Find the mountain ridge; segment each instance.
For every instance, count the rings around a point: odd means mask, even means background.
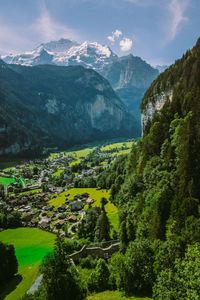
[[[132,117],[125,106],[117,96],[106,79],[93,70],[87,69],[80,66],[73,66],[65,67],[50,65],[42,65],[31,67],[16,65],[8,65],[4,62],[0,62],[0,95],[1,99],[0,112],[0,140],[1,142],[0,155],[19,153],[23,151],[35,151],[36,148],[50,147],[66,148],[75,144],[106,138],[125,136],[130,137],[139,135],[139,131]]]
[[[81,44],[65,39],[61,39],[58,41],[52,41],[48,43],[43,43],[34,50],[21,55],[16,55],[4,56],[3,59],[8,63],[27,65],[49,64],[69,66],[70,65],[81,65],[87,68],[94,69],[108,80],[117,94],[128,107],[128,109],[137,120],[140,127],[140,112],[139,107],[143,97],[147,89],[155,78],[159,75],[159,71],[151,66],[139,57],[130,54],[125,56],[119,57],[106,45],[102,45],[96,42],[85,42]]]

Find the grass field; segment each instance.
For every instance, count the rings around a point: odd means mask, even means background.
[[[118,156],[124,154],[129,154],[131,152],[131,148],[128,149],[120,150],[117,152],[111,153],[111,156]]]
[[[15,183],[16,182],[15,178],[0,177],[0,184],[5,185],[3,186],[8,186],[12,183]],[[22,181],[25,182],[24,178],[19,179],[21,180],[20,183],[22,183]]]
[[[59,169],[59,170],[51,175],[54,177],[59,177],[61,174],[61,172],[62,174],[64,170],[63,169]]]
[[[45,255],[46,255],[53,250],[55,235],[38,229],[32,228],[19,228],[15,229],[9,229],[4,231],[0,233],[0,241],[5,242],[3,243],[13,244],[15,248],[15,251],[19,266],[18,272],[22,277],[22,281],[17,285],[16,289],[11,292],[5,299],[8,300],[19,299],[17,298],[23,296],[25,292],[29,289],[34,282],[38,275],[38,269],[41,262]]]
[[[114,157],[117,156],[124,154],[127,154],[131,152],[132,147],[134,143],[135,142],[123,142],[125,143],[121,142],[123,143],[116,143],[104,146],[105,147],[101,147],[101,151],[107,151],[117,149],[119,150],[111,153],[109,154]],[[122,148],[125,147],[129,149],[120,149]]]
[[[38,192],[41,192],[43,190],[41,189],[35,189],[31,190],[20,193],[21,195],[26,194],[30,194],[28,193],[34,194]]]
[[[121,292],[117,291],[106,291],[101,293],[100,293],[89,296],[88,296],[86,300],[150,300],[150,298],[144,298],[132,297],[128,297],[128,298],[124,296],[123,295]]]
[[[81,150],[75,151],[67,152],[66,151],[65,156],[72,156],[75,160],[70,163],[70,166],[77,164],[79,164],[81,162],[82,158],[84,158],[88,156],[95,148],[86,148]]]
[[[106,151],[111,150],[116,148],[119,149],[123,147],[126,147],[131,149],[133,144],[133,142],[122,142],[120,143],[116,143],[107,145],[103,147],[101,147],[101,151]]]
[[[50,205],[55,205],[53,206],[57,207],[64,203],[66,198],[65,194],[69,194],[71,195],[67,197],[72,200],[76,194],[81,194],[86,193],[90,194],[90,198],[91,198],[95,200],[92,206],[95,206],[100,207],[101,205],[100,199],[103,197],[107,198],[108,201],[110,196],[110,191],[108,190],[96,190],[96,188],[74,188],[69,190],[68,190],[58,195],[56,195],[56,198],[54,198],[49,201]],[[117,230],[118,224],[118,211],[116,206],[109,201],[105,206],[105,209],[108,215],[110,222],[113,227],[113,229]]]
[[[0,184],[3,184],[5,186],[9,186],[11,183],[15,183],[16,182],[14,178],[12,178],[0,177]]]

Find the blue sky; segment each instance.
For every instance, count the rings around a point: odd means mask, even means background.
[[[33,49],[41,43],[52,40],[56,40],[62,37],[70,38],[79,42],[90,41],[96,41],[100,43],[109,45],[114,52],[121,56],[131,53],[141,57],[153,65],[160,64],[169,64],[174,62],[174,60],[182,56],[185,51],[193,46],[200,35],[200,0],[1,0],[0,5],[0,54],[15,53]]]

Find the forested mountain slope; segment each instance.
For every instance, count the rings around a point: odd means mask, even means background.
[[[123,160],[112,167],[110,176],[117,178],[112,186],[112,193],[113,202],[117,204],[120,210],[120,233],[121,247],[125,254],[115,259],[118,266],[118,287],[122,287],[128,294],[153,290],[154,299],[198,299],[200,292],[199,278],[200,272],[200,220],[199,216],[200,192],[200,104],[200,38],[195,47],[189,51],[179,60],[155,80],[145,95],[141,107],[142,113],[147,115],[144,126],[143,138],[134,148],[127,161]],[[161,101],[161,105],[154,105]],[[123,272],[122,261],[125,267]]]
[[[8,65],[0,60],[0,155],[15,154],[26,151],[33,152],[38,149],[39,153],[43,147],[58,147],[59,150],[75,144],[94,140],[124,136],[130,137],[139,136],[140,132],[133,118],[128,112],[127,108],[116,95],[108,82],[100,75],[92,70],[86,69],[80,66],[73,66],[65,67],[49,65],[44,65],[32,67],[28,67],[17,65]]]

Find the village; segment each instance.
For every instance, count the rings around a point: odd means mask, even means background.
[[[111,163],[115,160],[118,155],[124,152],[130,151],[131,144],[127,143],[129,147],[125,144],[120,143],[117,147],[113,146],[105,148],[102,147],[88,148],[78,151],[57,153],[51,154],[48,158],[25,162],[23,165],[18,165],[13,168],[4,169],[0,174],[0,178],[13,178],[9,185],[4,185],[4,189],[3,193],[6,200],[0,200],[0,216],[6,215],[10,216],[11,226],[8,224],[9,227],[15,226],[33,227],[54,233],[60,233],[61,237],[74,238],[78,229],[78,226],[86,214],[89,207],[99,211],[100,209],[100,198],[107,196],[109,199],[109,192],[102,190],[100,186],[96,186],[98,177],[107,167]],[[97,191],[98,195],[94,197],[88,192],[85,191],[89,189],[93,192]],[[4,225],[1,216],[0,229]]]

